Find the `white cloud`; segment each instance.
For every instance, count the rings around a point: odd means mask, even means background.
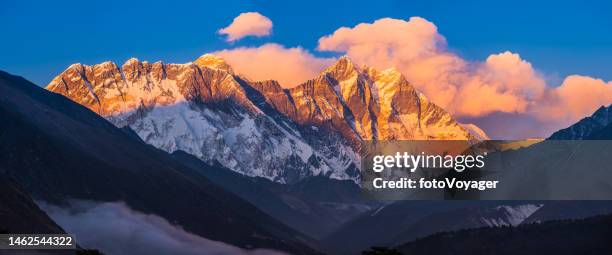
[[[245,12],[247,13],[242,13],[234,19],[232,23],[228,26],[219,30],[218,33],[227,36],[226,40],[229,42],[237,41],[247,36],[253,36],[260,37],[267,36],[271,34],[273,25],[271,20],[257,12]]]
[[[560,86],[551,89],[540,106],[534,109],[535,114],[550,119],[554,119],[566,125],[570,124],[594,112],[596,108],[603,105],[606,106],[612,104],[612,82],[606,82],[600,79],[596,79],[591,77],[578,75],[571,75],[566,77]]]

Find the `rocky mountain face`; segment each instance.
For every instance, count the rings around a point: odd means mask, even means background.
[[[152,63],[130,59],[120,67],[110,61],[91,66],[74,64],[51,81],[46,89],[63,95],[103,116],[119,127],[130,126],[145,142],[168,152],[182,150],[212,164],[217,162],[228,168],[248,176],[264,177],[282,183],[294,183],[307,177],[320,175],[343,180],[358,180],[358,151],[365,140],[412,139],[476,139],[470,132],[453,120],[452,116],[417,92],[399,72],[393,69],[381,71],[366,67],[358,67],[347,58],[343,57],[316,77],[292,89],[284,89],[275,81],[253,81],[235,74],[230,66],[218,57],[207,54],[190,63],[182,64]]]
[[[604,130],[608,126],[612,124],[612,104],[606,107],[602,106],[590,116],[584,118],[567,128],[559,130],[551,135],[548,139],[551,140],[580,140],[601,139],[605,138],[605,134]],[[612,130],[612,127],[608,127],[608,130]]]

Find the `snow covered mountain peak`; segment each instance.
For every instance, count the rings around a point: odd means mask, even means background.
[[[132,65],[136,63],[139,63],[140,62],[138,58],[133,57],[129,59],[125,61],[126,62],[122,65],[124,66],[128,65]]]
[[[326,68],[322,73],[333,73],[337,76],[344,76],[353,74],[357,72],[358,72],[358,70],[356,66],[351,59],[347,56],[343,56],[337,60],[334,64]]]
[[[218,56],[211,54],[205,54],[200,57],[193,62],[200,67],[200,68],[205,67],[222,70],[227,72],[233,74],[233,71],[230,65],[222,58]]]

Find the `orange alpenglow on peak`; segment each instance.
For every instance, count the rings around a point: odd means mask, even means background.
[[[226,63],[226,61],[222,58],[212,54],[205,54],[200,57],[194,61],[194,64],[198,65],[200,67],[204,67],[204,66],[209,68],[218,69],[226,71],[230,73],[234,73],[230,65]]]

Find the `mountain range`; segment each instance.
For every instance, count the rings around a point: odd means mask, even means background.
[[[282,183],[293,183],[308,177],[321,175],[336,179],[357,181],[359,176],[359,152],[364,140],[408,140],[437,139],[468,140],[487,136],[474,125],[460,125],[445,111],[417,92],[401,73],[394,69],[379,71],[369,67],[357,67],[348,57],[343,57],[316,77],[290,89],[283,88],[275,81],[252,81],[234,73],[231,67],[221,58],[207,54],[192,62],[184,64],[151,63],[131,58],[120,67],[110,61],[91,66],[74,64],[52,80],[45,89],[61,94],[101,115],[118,127],[129,126],[147,143],[168,152],[182,150],[197,157],[210,164],[216,163],[248,176],[265,178]]]

